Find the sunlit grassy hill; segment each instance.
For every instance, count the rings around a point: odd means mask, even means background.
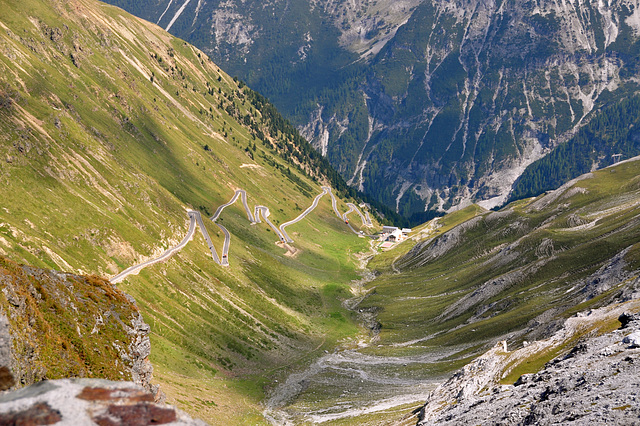
[[[206,218],[233,196],[235,189],[246,189],[251,210],[255,204],[268,206],[276,226],[299,215],[335,176],[263,98],[222,72],[199,50],[116,8],[89,0],[55,1],[3,1],[0,10],[0,197],[0,253],[15,261],[72,272],[83,272],[109,277],[176,244],[186,235],[189,223],[186,209],[200,210],[219,253],[223,242],[222,232]],[[251,225],[240,202],[226,209],[219,220],[232,233],[228,269],[215,264],[199,230],[182,252],[125,280],[119,287],[134,296],[152,331],[152,360],[158,380],[171,401],[211,421],[222,412],[225,423],[260,423],[258,409],[266,384],[309,354],[355,333],[357,328],[339,302],[349,296],[347,282],[356,277],[354,255],[368,248],[367,240],[357,237],[332,211],[329,196],[325,194],[316,210],[303,221],[286,229],[296,242],[287,250],[265,223]],[[339,200],[340,211],[348,210]],[[358,220],[350,221],[359,231]]]

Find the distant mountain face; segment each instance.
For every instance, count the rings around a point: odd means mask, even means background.
[[[175,0],[146,1],[108,0],[199,46],[231,74],[236,74],[272,100],[352,184],[408,216],[429,209],[446,209],[472,201],[484,200],[485,208],[502,203],[526,166],[569,137],[590,118],[591,112],[638,89],[637,79],[640,25],[640,1],[599,2],[412,0],[402,2],[325,0],[260,2],[248,0],[207,1]]]

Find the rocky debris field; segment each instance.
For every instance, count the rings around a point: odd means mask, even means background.
[[[491,368],[504,354],[499,345],[491,351],[479,358],[434,391],[420,413],[418,425],[437,424],[465,425],[469,424],[524,425],[571,424],[616,424],[635,425],[640,424],[640,381],[640,314],[623,313],[619,318],[621,328],[599,336],[584,337],[567,353],[550,361],[536,374],[524,374],[512,385],[500,385],[496,378],[486,377],[495,373]]]
[[[203,421],[194,419],[172,406],[154,403],[154,395],[132,382],[118,382],[95,379],[63,379],[51,381],[43,381],[26,388],[0,395],[0,424],[8,425],[67,424],[130,425],[207,425]]]

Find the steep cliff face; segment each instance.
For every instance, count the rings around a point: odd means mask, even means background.
[[[153,21],[201,47],[232,74],[236,74],[274,101],[343,175],[350,183],[408,216],[430,209],[446,210],[480,199],[487,208],[503,203],[514,181],[528,165],[568,138],[589,119],[591,112],[637,89],[638,43],[640,16],[638,0],[571,2],[494,0],[490,1],[420,0],[397,2],[371,2],[334,0],[301,2],[272,1],[268,3],[247,1],[201,2],[137,2],[110,0],[114,3]]]
[[[2,257],[0,265],[0,363],[10,371],[14,379],[16,388],[30,385],[45,379],[55,379],[69,377],[96,377],[117,380],[131,380],[149,390],[158,391],[150,385],[153,369],[148,359],[150,352],[149,327],[143,320],[132,298],[123,293],[106,280],[93,276],[83,276],[19,265]]]
[[[422,3],[395,37],[372,63],[363,88],[372,122],[381,124],[382,129],[360,148],[364,154],[351,170],[369,192],[387,182],[386,192],[381,195],[387,203],[395,201],[399,209],[408,213],[424,206],[415,197],[427,202],[427,208],[447,209],[470,200],[487,200],[482,204],[489,208],[503,202],[514,180],[527,165],[570,136],[576,128],[588,120],[593,110],[637,87],[634,78],[637,60],[637,2],[619,2],[608,5],[596,2],[575,3],[539,2],[475,2],[438,1]]]

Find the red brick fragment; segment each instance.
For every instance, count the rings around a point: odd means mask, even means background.
[[[54,424],[62,420],[62,418],[59,411],[51,408],[47,403],[40,402],[33,405],[25,410],[17,412],[0,413],[0,425],[30,426],[49,425]]]
[[[154,404],[140,403],[134,405],[109,405],[107,412],[93,418],[94,421],[100,426],[116,426],[125,424],[131,426],[142,426],[166,424],[175,421],[177,417],[174,409],[160,407]]]
[[[118,401],[134,403],[141,402],[154,402],[154,398],[151,393],[135,388],[130,388],[108,389],[97,387],[85,387],[77,397],[77,398],[90,401]]]

